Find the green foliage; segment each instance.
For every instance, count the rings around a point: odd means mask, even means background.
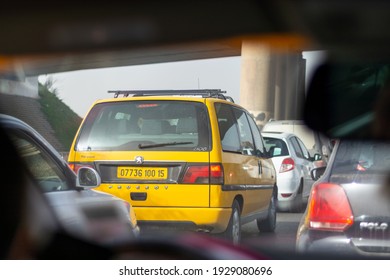
[[[79,116],[57,96],[57,90],[53,87],[54,83],[50,78],[43,84],[39,82],[39,90],[40,102],[42,110],[48,121],[51,125],[54,131],[57,138],[63,146],[66,151],[69,150],[75,135],[80,124],[83,119]]]

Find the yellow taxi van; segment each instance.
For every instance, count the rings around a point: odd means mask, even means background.
[[[96,101],[91,107],[79,128],[71,147],[68,160],[69,164],[75,171],[82,166],[93,166],[99,173],[103,182],[98,189],[129,201],[133,207],[140,227],[149,225],[201,231],[221,235],[235,243],[239,243],[241,236],[241,225],[256,220],[259,231],[274,231],[276,224],[276,205],[277,193],[276,174],[271,160],[266,149],[259,129],[249,112],[237,104],[220,89],[204,89],[200,90],[132,90],[110,91],[114,96],[108,99]]]

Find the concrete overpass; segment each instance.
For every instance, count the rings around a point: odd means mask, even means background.
[[[118,1],[112,0],[101,5],[80,2],[75,5],[40,5],[35,2],[20,3],[16,1],[6,1],[0,10],[0,76],[3,80],[1,91],[11,93],[16,83],[26,81],[26,77],[32,77],[42,74],[92,68],[110,67],[227,56],[242,55],[241,88],[240,102],[251,111],[261,124],[261,117],[281,119],[300,118],[300,108],[296,106],[303,97],[305,62],[300,54],[302,50],[327,50],[330,57],[335,61],[381,61],[389,59],[390,32],[388,32],[390,2],[381,0],[363,1],[340,0],[336,1],[310,0],[282,0],[262,1],[258,0],[190,1],[165,0],[161,1]],[[281,47],[291,53],[272,53],[264,46]],[[31,87],[22,84],[16,92],[20,92]]]
[[[304,84],[305,62],[300,51],[313,47],[312,43],[294,34],[306,34],[304,16],[306,7],[283,1],[264,1],[248,0],[241,4],[236,1],[191,1],[128,1],[124,3],[112,1],[106,6],[94,6],[79,4],[75,7],[71,6],[42,8],[32,4],[4,7],[0,13],[0,76],[3,82],[0,90],[5,93],[21,92],[19,88],[10,92],[16,83],[26,81],[26,77],[32,77],[43,74],[86,69],[178,61],[242,55],[240,102],[261,122],[261,116],[278,119],[299,118],[300,109],[295,106],[304,96]]]
[[[118,66],[123,66],[200,59],[233,56],[241,56],[240,103],[254,115],[260,126],[269,119],[299,119],[301,107],[304,98],[305,82],[305,61],[302,57],[302,52],[297,49],[272,49],[273,45],[260,38],[249,38],[244,40],[238,39],[222,40],[213,42],[190,44],[184,44],[137,50],[117,52],[111,52],[84,54],[76,56],[66,55],[60,55],[54,60],[50,57],[29,58],[27,61],[21,60],[13,65],[14,72],[3,76],[0,82],[0,91],[4,93],[20,95],[37,98],[37,82],[33,77],[37,74],[70,71],[76,69],[87,69]]]

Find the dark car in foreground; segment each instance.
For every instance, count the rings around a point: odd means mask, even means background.
[[[390,193],[389,185],[386,179],[390,169],[390,144],[386,142],[340,140],[336,145],[327,166],[314,169],[311,174],[317,180],[313,187],[306,211],[303,216],[298,229],[296,247],[298,252],[313,253],[326,253],[351,256],[390,256],[390,207],[389,203]]]
[[[77,175],[70,169],[67,163],[47,141],[31,127],[17,118],[5,115],[0,115],[0,125],[3,127],[23,159],[30,174],[37,183],[61,224],[68,232],[90,241],[104,244],[128,241],[138,236],[139,229],[131,205],[127,202],[114,196],[93,190],[100,184],[100,176],[92,168],[84,167],[78,171]]]

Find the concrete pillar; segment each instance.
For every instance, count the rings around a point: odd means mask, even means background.
[[[305,96],[305,75],[306,61],[302,57],[302,52],[293,52],[287,55],[286,80],[285,79],[286,90],[286,102],[284,107],[285,111],[284,119],[302,119],[302,112]]]
[[[274,113],[273,118],[278,120],[285,119],[285,115],[286,97],[285,98],[286,92],[286,81],[285,83],[286,77],[286,54],[280,54],[277,56],[276,63],[276,71],[275,76],[276,74],[275,85],[275,92],[274,109]]]
[[[299,62],[300,67],[299,70],[298,76],[297,95],[299,107],[298,105],[297,119],[303,119],[303,113],[306,96],[306,59],[303,58],[302,53],[300,53]]]
[[[285,119],[301,119],[302,107],[304,101],[305,87],[305,67],[306,63],[302,56],[302,52],[274,52],[268,47],[258,41],[246,41],[242,42],[241,63],[240,98],[240,103],[252,113],[260,127],[271,118],[280,120]]]
[[[240,98],[240,104],[252,113],[259,125],[261,125],[267,120],[273,116],[274,99],[273,95],[275,84],[274,57],[270,49],[263,45],[255,41],[244,41],[242,45],[241,62]]]

